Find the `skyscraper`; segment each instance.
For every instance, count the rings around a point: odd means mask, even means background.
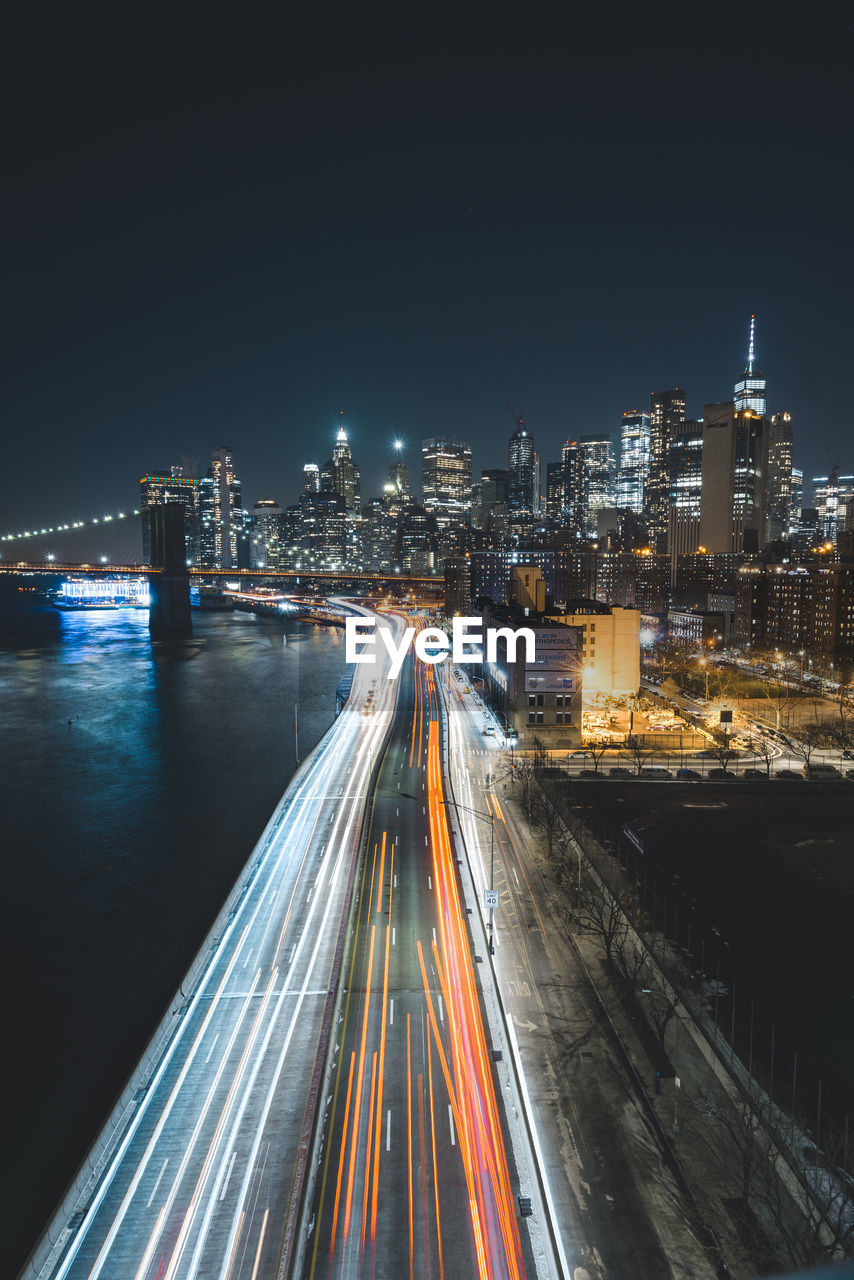
[[[602,510],[614,507],[616,494],[616,473],[613,441],[610,434],[589,434],[580,436],[579,443],[583,451],[586,481],[586,532],[588,537],[596,537],[598,529],[598,513]]]
[[[307,494],[312,494],[320,492],[321,484],[320,469],[316,463],[306,463],[303,468],[303,492]]]
[[[701,422],[685,420],[681,429],[668,443],[668,531],[667,550],[671,564],[671,587],[675,588],[679,555],[698,551],[700,544],[703,433]]]
[[[741,379],[736,382],[734,390],[735,411],[749,410],[764,417],[766,413],[766,380],[756,364],[755,327],[755,316],[751,316],[749,329],[747,363]]]
[[[250,568],[267,569],[273,571],[283,568],[280,559],[282,544],[282,522],[283,512],[276,500],[269,498],[261,498],[255,504],[251,514],[250,537]]]
[[[200,562],[207,567],[226,569],[238,567],[238,541],[243,531],[241,483],[235,474],[232,449],[226,447],[214,448],[211,465],[199,484],[200,500]]]
[[[344,427],[340,425],[331,457],[324,465],[321,471],[321,492],[336,494],[343,499],[345,515],[352,517],[357,516],[361,509],[360,470],[353,460],[352,453]]]
[[[621,459],[617,482],[617,507],[639,514],[643,511],[645,493],[649,469],[650,445],[650,416],[637,410],[623,412],[621,430]]]
[[[563,487],[560,521],[562,526],[570,531],[574,538],[579,541],[585,537],[587,522],[587,480],[585,462],[585,453],[577,440],[567,440],[562,448],[561,463]]]
[[[769,425],[767,419],[749,409],[737,410],[733,401],[705,405],[702,438],[702,477],[700,541],[709,554],[757,553],[767,543],[767,505]]]
[[[436,517],[438,524],[442,527],[466,524],[471,500],[472,470],[470,444],[442,437],[423,439],[422,446],[422,484],[425,513]]]
[[[524,418],[518,418],[516,431],[509,437],[508,448],[508,512],[511,520],[520,516],[532,515],[535,509],[535,460],[534,437],[528,430]]]
[[[664,551],[666,543],[668,530],[669,479],[668,468],[668,446],[685,423],[686,403],[685,392],[679,388],[651,393],[650,410],[650,446],[649,467],[644,499],[644,514],[649,545],[656,551]]]
[[[172,466],[168,474],[162,472],[144,475],[140,480],[140,510],[143,514],[150,506],[168,503],[179,503],[185,507],[185,537],[188,564],[194,563],[198,556],[199,480],[184,476],[182,466]],[[142,526],[143,560],[145,564],[150,564],[150,523],[143,517]]]
[[[401,502],[410,502],[412,499],[410,478],[408,465],[404,460],[396,459],[389,465],[389,482]]]
[[[848,513],[854,506],[854,475],[840,475],[835,468],[829,476],[813,477],[814,495],[813,507],[817,510],[820,530],[825,540],[836,544],[838,536],[846,527],[846,518]]]
[[[792,500],[793,441],[792,418],[788,412],[781,412],[773,415],[770,421],[768,476],[768,536],[771,541],[786,537],[793,521]]]

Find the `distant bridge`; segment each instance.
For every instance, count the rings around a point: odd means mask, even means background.
[[[373,589],[383,591],[393,588],[406,588],[413,591],[444,593],[444,582],[442,576],[426,576],[397,573],[365,573],[346,570],[306,570],[274,571],[263,569],[212,569],[192,567],[188,570],[191,581],[203,581],[218,584],[236,580],[262,580],[266,583],[309,588],[314,584],[329,589]],[[80,574],[102,576],[119,576],[123,575],[146,576],[159,575],[163,570],[146,564],[76,563],[36,561],[15,561],[1,560],[0,575],[35,574],[46,576],[65,576],[71,574]]]

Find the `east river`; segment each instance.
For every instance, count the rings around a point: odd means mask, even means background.
[[[304,757],[334,719],[335,689],[344,670],[344,640],[335,630],[235,613],[193,613],[193,637],[177,644],[151,643],[145,610],[33,614],[30,627],[7,620],[0,642],[0,773],[2,788],[4,1035],[4,1163],[7,1171],[0,1274],[15,1275],[106,1115],[271,815],[295,767],[294,703],[298,703],[300,757]]]

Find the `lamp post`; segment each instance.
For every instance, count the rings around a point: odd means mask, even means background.
[[[699,664],[703,667],[705,679],[705,701],[708,702],[709,694],[708,682],[709,678],[708,664],[707,659],[704,657],[699,659]]]
[[[496,895],[494,887],[494,815],[490,813],[483,813],[455,800],[444,799],[439,802],[445,805],[453,805],[457,810],[462,809],[476,817],[489,822],[490,826],[490,871],[489,888],[485,896],[489,907],[489,923],[488,927],[489,937],[488,942],[490,955],[494,957],[494,911]]]

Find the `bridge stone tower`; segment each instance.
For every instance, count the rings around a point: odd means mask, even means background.
[[[162,570],[149,576],[151,598],[149,628],[153,638],[173,637],[191,634],[192,630],[184,524],[185,509],[181,503],[168,503],[151,506],[143,514],[143,519],[147,520],[151,567]]]

